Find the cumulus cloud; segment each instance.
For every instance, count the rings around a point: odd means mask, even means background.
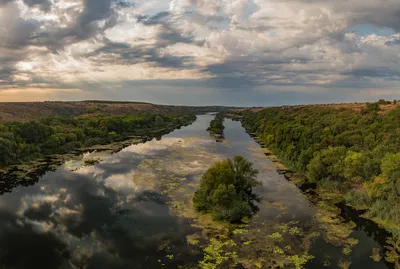
[[[260,95],[267,101],[278,93],[314,93],[316,97],[322,92],[350,99],[369,99],[368,90],[382,88],[382,96],[392,96],[396,89],[400,73],[400,6],[397,0],[386,0],[384,5],[375,0],[330,1],[314,0],[236,0],[232,1],[190,0],[152,1],[110,0],[0,0],[0,92],[14,88],[21,91],[38,88],[60,89],[60,95],[54,99],[63,99],[65,89],[78,89],[84,93],[79,96],[92,96],[99,98],[114,98],[118,96],[123,100],[141,98],[146,101],[163,102],[160,96],[165,96],[165,102],[197,104],[211,100],[228,102],[223,96],[229,92],[233,98],[245,97],[247,103],[260,103]],[[293,102],[299,100],[293,94]]]

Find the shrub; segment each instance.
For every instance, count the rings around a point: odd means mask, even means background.
[[[390,201],[382,199],[378,199],[378,200],[374,202],[370,210],[371,215],[376,217],[382,220],[390,220],[396,223],[400,223],[400,209],[398,206],[398,202],[400,201]]]
[[[321,151],[316,153],[313,158],[310,162],[307,167],[308,171],[308,175],[311,182],[316,182],[320,181],[324,179],[331,180],[339,180],[342,178],[343,166],[343,162],[345,158],[347,153],[347,149],[343,146],[339,147],[330,147]]]
[[[353,205],[370,205],[372,201],[371,197],[368,194],[368,193],[357,190],[352,190],[348,192],[347,192],[345,196],[346,202]]]
[[[327,179],[323,179],[319,182],[318,186],[322,188],[323,189],[333,191],[342,191],[344,188],[344,184],[341,182]]]

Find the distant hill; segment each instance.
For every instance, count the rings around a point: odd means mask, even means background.
[[[189,106],[188,109],[196,113],[204,113],[215,112],[219,112],[234,109],[244,109],[242,108],[237,107],[219,106]]]
[[[235,108],[232,109],[236,110],[249,110],[255,112],[262,110],[266,108],[279,108],[283,110],[288,110],[306,108],[314,107],[315,108],[323,108],[346,109],[350,109],[356,112],[360,112],[370,103],[364,102],[356,103],[343,103],[321,104],[298,105],[285,105],[273,107],[267,107]],[[393,102],[389,101],[385,101],[379,102],[374,102],[380,105],[380,113],[387,113],[400,106],[400,102],[394,101]]]
[[[57,101],[35,102],[22,102],[0,103],[0,122],[21,121],[25,121],[35,119],[42,117],[58,115],[70,115],[74,116],[86,114],[125,115],[124,114],[146,113],[163,114],[168,114],[175,113],[179,114],[190,113],[194,113],[198,114],[210,112],[217,112],[233,108],[232,107],[212,106],[197,106],[191,107],[183,106],[159,105],[142,102],[109,101],[99,100],[86,100],[88,101],[65,102]]]
[[[151,104],[153,103],[144,102],[126,101],[117,101],[99,100],[86,100],[82,101],[78,101],[76,102],[91,103],[95,103],[112,104]]]

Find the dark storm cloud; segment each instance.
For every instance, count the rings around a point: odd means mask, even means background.
[[[40,24],[33,20],[25,20],[20,18],[16,20],[15,20],[13,25],[7,28],[7,35],[6,44],[8,47],[15,48],[22,48],[28,45],[31,37],[38,28],[39,30]]]
[[[42,11],[46,11],[46,12],[50,10],[51,9],[51,5],[52,3],[48,0],[23,0],[23,1],[27,6],[32,7],[39,7]]]
[[[385,42],[385,45],[390,46],[400,45],[400,38],[398,39],[397,39]]]
[[[204,43],[204,40],[196,40],[193,36],[185,35],[175,28],[174,24],[169,12],[162,12],[152,16],[142,16],[137,18],[138,22],[148,26],[160,25],[163,29],[156,36],[154,45],[139,45],[133,46],[127,43],[112,42],[105,38],[105,45],[102,47],[86,55],[99,64],[106,64],[118,62],[120,64],[129,65],[147,62],[159,67],[180,68],[189,68],[194,67],[191,56],[176,56],[163,52],[162,54],[160,50],[168,46],[180,43],[187,44],[193,44],[201,47]]]
[[[83,2],[84,10],[77,16],[76,20],[71,23],[65,28],[57,28],[39,33],[31,38],[33,44],[49,47],[54,52],[58,49],[62,49],[64,46],[76,43],[93,37],[97,34],[103,34],[105,30],[116,25],[118,16],[112,8],[113,0],[84,0]],[[105,20],[104,26],[99,25],[98,21]]]
[[[131,0],[114,0],[114,2],[117,7],[124,8],[128,8],[135,7],[135,3]]]
[[[104,31],[117,23],[117,14],[113,8],[124,8],[134,6],[132,1],[124,0],[83,0],[83,11],[78,14],[71,13],[75,19],[68,24],[67,27],[58,27],[58,25],[48,26],[41,30],[42,23],[36,20],[21,18],[16,4],[5,5],[13,2],[8,0],[0,0],[0,6],[5,6],[3,11],[6,16],[0,19],[0,58],[1,62],[0,69],[0,85],[10,85],[17,86],[13,81],[11,75],[15,74],[16,70],[15,64],[24,59],[29,55],[28,47],[32,45],[38,48],[47,48],[50,53],[57,53],[66,46],[72,44],[91,38],[97,35],[103,35]],[[51,1],[47,0],[24,0],[23,2],[29,7],[39,8],[43,11],[49,12],[51,9]],[[105,21],[104,25],[99,25],[99,21]]]
[[[151,16],[139,16],[137,20],[138,22],[143,24],[149,26],[159,25],[163,27],[162,31],[157,35],[156,39],[158,47],[164,47],[175,44],[179,43],[194,44],[201,46],[204,44],[204,40],[197,40],[191,35],[185,35],[179,30],[177,28],[174,24],[177,23],[176,18],[172,16],[171,12],[161,12]]]
[[[158,40],[158,45],[161,47],[166,47],[166,46],[175,44],[180,43],[185,43],[187,44],[196,43],[193,37],[189,36],[185,36],[181,33],[174,29],[169,28],[168,31],[165,31],[161,33],[157,36]],[[197,43],[202,45],[202,42]]]
[[[193,10],[187,11],[175,18],[173,13],[165,11],[156,14],[152,16],[145,16],[139,15],[137,18],[137,22],[141,23],[147,26],[159,25],[163,25],[167,29],[171,29],[171,22],[175,20],[184,20],[190,18],[190,21],[203,26],[208,25],[213,28],[217,30],[219,24],[223,23],[228,24],[230,20],[230,18],[226,16],[220,15],[205,15]]]
[[[312,59],[300,56],[293,57],[283,57],[279,58],[275,57],[261,57],[258,59],[250,59],[247,57],[234,58],[221,63],[209,65],[201,71],[214,77],[206,81],[210,87],[225,88],[236,90],[250,89],[254,87],[259,87],[263,85],[270,85],[274,86],[281,85],[293,85],[284,81],[292,79],[297,75],[308,75],[316,73],[304,70],[294,72],[285,69],[286,66],[294,61],[301,64],[311,63]],[[299,81],[296,82],[300,85],[306,85],[307,83]],[[326,70],[320,70],[321,74]]]
[[[395,77],[400,77],[400,71],[398,70],[394,70],[391,68],[387,67],[383,67],[381,68],[363,68],[355,69],[349,72],[341,73],[344,75],[351,75],[357,77],[367,77],[380,78],[384,78],[389,79]]]
[[[7,61],[4,61],[4,58],[0,57],[0,61],[2,62],[2,66],[0,69],[0,87],[3,83],[3,85],[7,85],[12,82],[11,81],[10,77],[13,73],[16,70],[12,67],[9,66],[11,66],[14,64],[15,64],[16,59],[12,59]]]
[[[384,12],[376,12],[372,9],[367,13],[361,14],[353,14],[352,18],[351,23],[355,25],[360,24],[364,24],[366,23],[380,27],[388,27],[393,29],[396,31],[400,31],[400,6],[398,3],[397,6],[393,6],[391,9]],[[375,10],[376,11],[380,10]]]
[[[161,55],[158,50],[164,46],[157,47],[139,46],[132,46],[126,43],[107,42],[103,47],[96,50],[92,52],[87,55],[93,61],[100,65],[104,65],[116,63],[126,65],[130,65],[147,62],[151,63],[155,66],[161,67],[180,68],[184,66],[189,68],[190,64],[191,57],[185,56],[180,57],[171,55],[165,53]]]
[[[17,49],[24,49],[25,46],[29,45],[30,38],[35,31],[39,29],[40,23],[34,20],[26,19],[21,18],[19,12],[18,7],[14,4],[4,6],[3,11],[3,15],[0,19],[0,48]],[[7,53],[7,57],[14,57],[8,53]],[[3,53],[3,49],[0,53],[0,57]]]
[[[273,31],[274,29],[273,27],[269,26],[258,25],[258,26],[253,25],[247,26],[240,25],[236,26],[236,30],[237,29],[245,31],[253,31],[262,33],[268,31]]]
[[[118,21],[118,15],[113,8],[113,6],[124,8],[135,6],[132,2],[128,1],[98,0],[84,0],[84,9],[70,25],[66,28],[57,28],[47,31],[40,32],[31,38],[32,44],[46,46],[53,52],[63,48],[64,46],[79,42],[93,37],[98,34],[103,35],[104,31],[116,25]],[[170,44],[177,43],[193,43],[193,38],[191,37],[184,36],[175,29],[169,25],[168,20],[165,19],[169,17],[169,12],[163,12],[151,17],[142,16],[138,18],[138,21],[148,26],[158,24],[163,25],[165,28],[163,32],[159,34],[159,45],[164,47]],[[100,26],[97,22],[105,20],[104,26]]]
[[[168,12],[164,11],[166,12],[160,12],[152,16],[138,16],[137,21],[144,24],[145,25],[155,25],[160,24],[165,25],[167,22],[171,14],[172,13]]]

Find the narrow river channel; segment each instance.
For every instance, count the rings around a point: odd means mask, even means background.
[[[69,161],[54,171],[47,171],[35,185],[18,187],[0,196],[0,268],[100,268],[151,268],[195,268],[204,257],[203,246],[208,244],[200,225],[196,225],[191,211],[190,198],[197,187],[201,176],[216,160],[241,155],[251,160],[260,171],[259,178],[264,185],[256,190],[263,198],[258,214],[238,233],[242,239],[235,240],[239,258],[235,268],[295,268],[296,260],[312,254],[301,268],[394,268],[383,261],[374,261],[371,257],[373,249],[383,255],[382,248],[375,239],[376,233],[361,225],[357,225],[349,237],[354,239],[350,251],[344,251],[343,246],[324,239],[326,231],[318,225],[316,218],[316,208],[296,186],[277,173],[273,163],[267,159],[259,145],[247,134],[239,122],[225,120],[225,141],[221,143],[215,141],[205,132],[214,115],[202,115],[191,125],[149,142],[129,146],[112,155],[96,157],[98,153],[87,153],[84,158],[100,158],[99,163],[85,166],[83,161]],[[292,265],[283,261],[288,255],[294,261]],[[274,257],[275,261],[268,261]]]

